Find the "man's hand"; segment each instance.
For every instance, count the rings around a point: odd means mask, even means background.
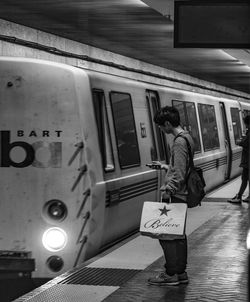
[[[168,192],[166,192],[166,187],[164,184],[162,187],[161,185],[160,191],[162,192],[161,196],[162,200],[169,200],[170,198],[170,193]]]
[[[167,171],[169,167],[167,164],[163,164],[159,161],[152,161],[152,164],[155,165],[160,166],[160,169],[163,169]]]

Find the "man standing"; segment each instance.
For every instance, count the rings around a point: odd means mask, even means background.
[[[165,179],[165,184],[161,187],[162,195],[162,199],[165,201],[175,203],[186,203],[187,197],[186,177],[189,165],[189,155],[187,143],[183,136],[185,136],[190,144],[192,153],[194,153],[194,143],[189,133],[180,126],[180,118],[178,110],[174,107],[166,106],[159,110],[154,117],[154,121],[163,132],[174,135],[174,139],[170,154],[170,160]],[[163,240],[159,240],[163,250],[165,258],[165,271],[156,276],[149,279],[148,283],[152,285],[157,285],[161,286],[166,285],[177,285],[181,283],[188,283],[188,277],[186,272],[187,258],[187,238],[185,234],[185,239]],[[162,165],[163,170],[167,168],[166,165]]]
[[[240,167],[242,167],[241,184],[241,185],[238,192],[233,198],[228,200],[228,202],[236,204],[241,204],[241,201],[246,202],[250,202],[250,194],[249,173],[249,155],[250,135],[250,115],[246,115],[243,119],[244,122],[247,130],[245,135],[241,140],[237,141],[237,144],[243,148],[242,150],[242,154],[241,158]],[[248,183],[249,185],[249,193],[247,198],[243,200],[242,201],[242,196],[247,187]]]

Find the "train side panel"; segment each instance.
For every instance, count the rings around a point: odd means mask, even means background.
[[[91,88],[104,91],[111,136],[114,161],[114,170],[105,173],[104,177],[106,186],[106,203],[104,235],[102,242],[103,247],[138,229],[141,213],[142,205],[145,200],[157,200],[157,192],[158,180],[156,171],[150,170],[146,167],[146,163],[151,162],[152,133],[149,127],[149,114],[146,107],[145,91],[141,84],[130,80],[109,76],[90,73]],[[121,121],[120,127],[125,127],[123,123],[130,118],[127,125],[135,121],[135,128],[132,130],[136,135],[140,153],[136,163],[124,168],[119,160],[119,155],[121,151],[121,143],[118,131],[119,127],[115,128],[115,114],[113,111],[111,99],[117,96],[122,95],[127,101],[116,103],[116,107],[120,103],[123,108],[124,112],[130,108],[123,103],[132,101],[132,111],[125,116],[121,117],[119,121]],[[131,155],[130,152],[134,147],[132,146],[125,151],[128,159]]]
[[[116,163],[117,167],[115,173],[107,175],[107,177],[119,177],[122,175],[132,175],[143,170],[148,159],[150,159],[150,147],[152,143],[151,139],[147,139],[141,137],[141,125],[144,125],[147,133],[150,133],[150,121],[148,118],[148,110],[145,95],[148,90],[155,91],[159,96],[160,106],[171,105],[176,105],[181,113],[181,119],[186,115],[196,115],[196,123],[192,122],[186,124],[182,123],[186,129],[192,131],[191,127],[196,127],[197,144],[198,142],[200,147],[196,150],[195,157],[195,164],[202,168],[207,185],[206,190],[208,191],[222,183],[228,179],[236,176],[240,174],[239,164],[241,149],[235,145],[234,138],[233,122],[231,116],[230,106],[235,106],[238,108],[237,102],[205,95],[179,90],[141,82],[135,82],[123,78],[119,78],[106,75],[95,75],[95,85],[104,88],[106,95],[107,106],[110,106],[110,91],[121,91],[131,94],[135,113],[135,119],[142,163],[137,168],[122,171],[119,168],[118,158]],[[167,150],[171,146],[173,139],[170,135],[166,135]],[[193,107],[192,111],[188,111],[182,112],[184,107]],[[223,108],[225,107],[226,121],[223,120]],[[113,135],[114,143],[114,148],[116,148],[115,135]],[[112,114],[110,114],[110,121],[112,125]],[[230,143],[230,146],[227,145],[227,139]],[[229,136],[227,138],[227,131]]]
[[[152,153],[153,140],[159,143],[152,130],[152,119],[150,116],[146,95],[149,90],[159,96],[160,106],[170,105],[180,105],[181,118],[185,115],[181,110],[184,103],[193,108],[192,113],[196,115],[196,119],[197,125],[192,123],[183,127],[190,131],[190,125],[197,127],[196,131],[199,143],[199,148],[195,155],[195,164],[202,167],[207,185],[206,190],[208,191],[217,186],[225,181],[227,172],[232,163],[232,158],[230,158],[225,144],[226,134],[226,130],[222,120],[222,116],[219,99],[199,94],[192,93],[146,83],[133,81],[122,78],[102,74],[90,73],[91,85],[92,89],[99,89],[104,91],[112,140],[112,144],[114,151],[114,159],[115,169],[104,176],[107,188],[106,196],[105,227],[103,242],[104,245],[138,228],[142,204],[146,200],[155,200],[159,199],[159,195],[157,191],[164,178],[164,174],[148,169],[145,165],[153,160]],[[117,133],[115,133],[114,116],[112,109],[112,92],[119,93],[128,94],[131,98],[140,155],[140,161],[137,166],[124,169],[120,166]],[[174,138],[170,135],[165,135],[166,150],[171,147]],[[235,159],[233,164],[234,176],[240,173],[238,166],[239,162]],[[154,181],[154,186],[145,191],[150,181]],[[210,121],[204,121],[208,114],[213,124],[209,125]],[[206,122],[208,125],[209,129],[206,128]],[[232,132],[229,137],[232,139]]]
[[[163,105],[173,105],[179,109],[182,127],[190,132],[193,137],[195,144],[195,153],[194,162],[196,166],[200,166],[203,170],[204,176],[206,183],[206,190],[208,191],[220,183],[224,182],[225,164],[223,158],[227,157],[224,144],[224,134],[221,122],[219,104],[217,99],[204,95],[191,93],[186,91],[180,91],[169,89],[165,90],[160,94],[163,100]],[[211,115],[210,119],[214,122],[213,129],[208,121],[207,116],[208,112]],[[210,140],[213,136],[214,141]]]

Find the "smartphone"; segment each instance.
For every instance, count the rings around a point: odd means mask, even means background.
[[[159,164],[146,164],[146,166],[152,169],[161,169],[161,165]]]

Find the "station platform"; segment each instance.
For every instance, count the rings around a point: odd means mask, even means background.
[[[236,204],[227,203],[227,199],[234,196],[241,182],[239,177],[207,195],[200,207],[188,209],[187,224],[188,246],[188,265],[187,270],[189,277],[189,283],[176,286],[159,286],[148,285],[147,280],[163,270],[164,258],[158,240],[137,234],[102,254],[92,259],[73,270],[59,276],[31,292],[15,300],[15,302],[22,302],[26,301],[33,302],[126,302],[152,302],[160,301],[179,302],[188,301],[192,302],[227,301],[248,301],[248,255],[246,245],[246,239],[248,228],[248,203]],[[245,196],[249,195],[247,190]]]

